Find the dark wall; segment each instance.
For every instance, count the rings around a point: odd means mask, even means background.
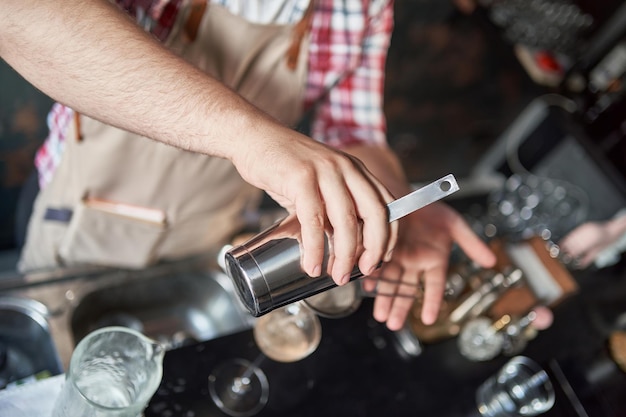
[[[52,104],[52,100],[33,87],[2,60],[0,60],[0,249],[12,248],[15,244],[14,237],[15,211],[21,186],[34,169],[33,162],[34,153],[47,134],[46,115]]]
[[[532,82],[514,56],[512,47],[505,42],[492,26],[478,14],[467,16],[457,11],[449,0],[396,0],[396,22],[387,64],[386,105],[390,142],[400,156],[411,181],[423,181],[451,173],[462,178],[497,137],[530,101],[544,91]]]

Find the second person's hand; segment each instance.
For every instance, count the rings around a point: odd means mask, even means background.
[[[495,255],[489,248],[471,229],[457,211],[444,203],[439,202],[427,206],[400,220],[401,231],[392,259],[373,274],[374,277],[381,276],[385,278],[376,285],[376,279],[364,280],[364,288],[369,291],[375,290],[382,294],[377,296],[374,305],[374,317],[381,322],[385,322],[390,330],[399,330],[403,325],[409,312],[413,306],[418,287],[424,288],[421,316],[422,323],[429,325],[436,321],[444,294],[450,253],[455,242],[470,258],[483,267],[492,267],[496,261]],[[394,297],[383,294],[398,294]]]

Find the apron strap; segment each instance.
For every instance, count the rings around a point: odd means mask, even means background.
[[[199,26],[201,22],[202,18],[207,7],[207,0],[192,0],[190,7],[189,14],[184,25],[184,30],[185,34],[189,41],[193,42],[196,38],[198,33]]]
[[[295,25],[292,42],[286,54],[287,62],[287,67],[294,72],[297,66],[302,40],[309,29],[315,7],[314,6],[315,0],[310,0],[309,4],[302,19]]]
[[[75,136],[75,140],[80,143],[83,139],[82,131],[81,128],[80,113],[76,111],[74,111],[74,118]]]
[[[293,71],[296,69],[301,46],[302,40],[309,29],[313,14],[315,0],[310,0],[309,4],[302,18],[294,27],[293,39],[286,55],[288,68]],[[184,26],[184,30],[187,37],[190,41],[195,41],[199,26],[207,6],[207,0],[193,0],[190,7],[189,15]]]

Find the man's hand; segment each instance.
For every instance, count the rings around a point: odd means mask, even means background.
[[[266,136],[257,131],[256,140],[248,142],[240,155],[234,157],[233,162],[245,180],[264,190],[289,212],[295,213],[301,225],[302,239],[302,267],[312,278],[328,272],[339,286],[347,283],[355,264],[366,273],[373,271],[381,260],[388,260],[397,239],[398,224],[389,224],[386,203],[393,201],[393,196],[364,166],[358,159],[287,129],[283,131],[274,128],[271,140],[261,140]],[[332,231],[332,241],[329,266],[330,271],[322,271],[325,231]]]
[[[422,286],[424,290],[421,318],[424,324],[433,324],[438,315],[445,289],[449,258],[453,243],[457,243],[470,258],[483,267],[492,267],[496,261],[495,255],[481,239],[473,232],[469,226],[455,210],[443,203],[434,203],[400,220],[400,234],[390,262],[384,264],[373,276],[385,278],[377,283],[374,279],[364,281],[365,290],[371,291],[375,290],[381,294],[397,294],[401,296],[393,297],[382,295],[377,296],[374,306],[374,316],[376,320],[387,323],[387,327],[393,331],[401,328],[414,302],[414,298],[407,297],[416,295],[418,287]],[[396,281],[400,284],[389,282]]]

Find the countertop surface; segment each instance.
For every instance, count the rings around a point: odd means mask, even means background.
[[[265,357],[259,364],[269,381],[269,401],[257,416],[403,416],[476,417],[475,392],[479,385],[498,370],[509,358],[501,356],[487,362],[472,362],[460,355],[454,338],[424,346],[420,355],[411,357],[398,348],[396,336],[371,318],[372,300],[367,298],[355,313],[343,319],[322,319],[322,338],[318,349],[306,359],[292,363],[279,363]],[[606,341],[609,334],[616,329],[626,329],[626,269],[623,264],[598,271],[590,271],[575,275],[581,290],[554,308],[554,324],[532,340],[521,354],[535,360],[547,371],[556,391],[555,407],[543,415],[547,417],[626,417],[626,374],[606,359]],[[213,403],[208,390],[209,376],[221,363],[238,357],[253,362],[260,353],[254,342],[251,329],[200,343],[196,343],[168,351],[165,356],[162,383],[145,411],[145,417],[202,417],[225,416]],[[40,411],[50,408],[63,382],[63,374],[6,392],[0,398],[0,415],[16,415],[46,415]],[[34,405],[39,407],[35,414],[29,413]],[[45,401],[22,400],[42,397]]]
[[[269,381],[269,401],[258,416],[472,416],[475,412],[475,393],[478,386],[501,367],[509,358],[501,356],[486,362],[472,362],[460,355],[454,339],[424,346],[420,356],[408,357],[398,350],[395,336],[371,317],[372,302],[368,298],[352,316],[340,319],[322,319],[322,340],[317,350],[306,359],[293,363],[279,363],[266,358],[260,364]],[[626,309],[626,278],[622,265],[600,271],[590,271],[576,277],[582,290],[554,308],[555,319],[553,325],[533,339],[521,354],[535,360],[547,370],[556,388],[556,404],[545,416],[625,416],[626,374],[613,373],[607,386],[600,379],[591,388],[584,383],[588,372],[602,357],[607,336],[623,320]],[[245,331],[206,342],[183,347],[168,352],[165,357],[163,382],[144,413],[146,417],[184,416],[188,417],[223,416],[213,403],[208,391],[208,377],[215,368],[228,359],[240,358],[253,362],[260,353],[253,340],[252,331]]]

